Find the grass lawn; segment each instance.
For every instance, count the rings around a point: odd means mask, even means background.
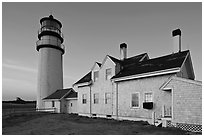
[[[95,118],[96,119],[91,118],[83,117],[75,115],[63,114],[58,114],[42,113],[38,112],[34,113],[32,112],[28,113],[24,113],[16,113],[7,115],[2,117],[2,135],[15,135],[19,134],[38,135],[65,135],[69,134],[76,135],[133,135],[137,134],[141,135],[145,134],[150,135],[161,134],[165,135],[184,134],[192,134],[192,133],[184,131],[174,128],[167,128],[157,127],[153,126],[141,121],[137,122],[129,121],[119,121],[107,119]]]

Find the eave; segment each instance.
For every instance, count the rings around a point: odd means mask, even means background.
[[[66,98],[66,100],[75,100],[79,98],[77,98]]]
[[[202,86],[202,82],[201,81],[197,81],[193,80],[180,77],[173,76],[169,78],[160,88],[162,90],[167,91],[173,88],[166,86],[171,82],[169,81],[176,80],[181,81],[193,84],[197,85]]]
[[[128,76],[121,77],[117,78],[113,78],[112,81],[116,82],[128,80],[142,78],[146,77],[155,76],[174,73],[180,72],[180,68],[179,67],[177,68],[168,69],[157,71],[151,72],[140,74],[139,74]]]
[[[82,87],[91,85],[92,83],[92,81],[87,82],[81,83],[80,83],[72,85],[75,86]]]

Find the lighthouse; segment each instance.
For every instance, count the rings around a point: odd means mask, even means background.
[[[44,98],[50,95],[56,91],[56,90],[64,88],[63,87],[63,62],[62,57],[65,52],[65,48],[63,44],[62,44],[64,40],[63,35],[61,31],[62,26],[61,22],[56,19],[51,15],[48,17],[43,17],[40,21],[41,27],[38,32],[38,39],[39,39],[36,43],[36,49],[39,53],[38,70],[38,79],[37,84],[38,82],[37,89],[37,104],[36,108],[39,109],[44,109],[44,105],[43,98]]]

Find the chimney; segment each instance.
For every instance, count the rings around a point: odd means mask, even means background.
[[[181,52],[181,30],[180,29],[176,29],[172,31],[173,41],[173,53],[180,52]]]
[[[120,43],[120,59],[123,60],[127,58],[127,44],[126,43],[122,43],[121,45]]]

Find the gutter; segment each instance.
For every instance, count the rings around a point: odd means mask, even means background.
[[[92,84],[92,81],[88,81],[90,82],[87,82],[75,84],[71,85],[74,87],[75,86],[81,87],[88,86]]]
[[[116,119],[118,119],[118,83],[116,83]]]
[[[41,100],[48,101],[60,101],[60,99],[43,99]]]
[[[177,68],[169,69],[158,71],[151,72],[140,74],[133,75],[129,76],[120,77],[118,78],[114,78],[112,79],[114,82],[127,80],[140,78],[154,76],[165,74],[175,73],[180,72],[180,68],[178,66]]]
[[[92,109],[91,108],[92,108],[91,104],[92,104],[91,91],[91,84],[90,86],[90,117],[92,113]]]

